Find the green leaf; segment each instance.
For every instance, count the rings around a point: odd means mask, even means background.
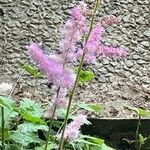
[[[148,138],[147,137],[143,137],[143,135],[141,134],[139,134],[139,140],[141,144],[145,144],[145,142]]]
[[[105,143],[101,145],[100,150],[116,150],[112,148],[108,146],[107,146]],[[94,150],[94,149],[93,148],[93,150]]]
[[[32,143],[39,143],[39,144],[43,141],[39,139],[36,134],[32,133],[28,133],[24,134],[26,133],[22,133],[19,131],[11,131],[10,139],[16,143],[18,143],[22,145],[23,146],[27,146]]]
[[[86,104],[84,101],[83,103],[79,103],[78,106],[82,109],[84,109],[88,111],[93,112],[100,113],[102,110],[102,106],[101,106],[98,104]]]
[[[58,117],[64,119],[66,115],[67,110],[63,108],[61,108],[56,111],[58,112],[56,112]],[[71,119],[75,116],[70,115],[68,119]]]
[[[95,76],[93,72],[91,71],[87,71],[81,70],[79,78],[79,83],[83,83],[81,84],[91,81],[93,79],[94,79]]]
[[[31,75],[35,77],[41,77],[42,76],[40,70],[39,72],[38,68],[31,66],[33,65],[27,64],[25,64],[22,66],[23,68],[24,69]]]
[[[3,104],[4,110],[4,114],[5,124],[5,128],[9,128],[10,126],[11,120],[17,116],[18,114],[15,110],[15,101],[8,97],[6,97],[0,96],[1,104],[2,106]],[[1,116],[2,116],[1,113],[2,113],[0,110],[0,129],[1,127],[2,122],[1,124],[2,119]]]
[[[9,135],[9,129],[8,128],[4,128],[4,138],[5,140],[8,139]],[[0,140],[2,136],[2,128],[0,128]]]
[[[104,143],[104,140],[99,138],[85,135],[81,135],[80,138],[82,139],[86,139],[91,142],[96,144],[100,145]]]
[[[77,141],[80,143],[82,143],[90,145],[98,146],[100,145],[95,143],[82,139]]]
[[[92,150],[116,150],[110,147],[105,144],[103,139],[95,137],[84,135],[80,135],[80,138],[75,141],[76,144],[74,145],[78,145],[77,148],[78,146],[82,147],[83,145],[84,144],[85,144],[84,148],[89,146],[89,149]]]
[[[127,105],[123,105],[129,109],[134,111],[139,115],[143,117],[149,117],[150,115],[150,110],[147,110],[139,108],[133,107]]]
[[[42,121],[41,117],[37,117],[28,113],[26,110],[26,112],[24,111],[25,112],[21,111],[19,112],[23,118],[27,121],[34,123],[45,125],[46,125],[46,121],[45,123],[44,118]]]
[[[45,119],[42,119],[43,115],[43,110],[41,104],[41,103],[33,101],[34,100],[27,99],[23,99],[23,102],[22,100],[20,107],[15,111],[18,111],[24,119],[30,122],[39,124],[43,124],[43,125],[47,123],[43,120]]]
[[[58,149],[58,145],[55,143],[53,143],[49,142],[47,148],[48,150],[57,149]],[[35,150],[44,150],[45,146],[46,145],[44,145],[40,147],[36,147]]]
[[[2,100],[4,99],[0,99],[0,107],[5,107],[9,108],[9,106]]]
[[[20,147],[22,146],[18,144],[7,144],[6,146],[6,150],[26,150]]]
[[[93,109],[94,111],[98,113],[102,111],[102,106],[101,106],[98,104],[89,104],[89,107]]]
[[[138,111],[139,109],[139,115],[143,117],[149,117],[150,115],[150,111],[148,110],[140,109],[139,107]]]
[[[36,131],[41,130],[48,131],[48,126],[46,125],[42,125],[29,122],[24,122],[24,123],[19,125],[18,127],[18,131],[19,130],[23,133],[27,133],[30,132],[28,133],[33,132],[38,132]]]
[[[43,110],[40,102],[36,102],[32,100],[25,98],[21,101],[21,104],[19,108],[20,110],[24,112],[29,112],[27,113],[33,116],[40,117],[44,116],[43,115]]]

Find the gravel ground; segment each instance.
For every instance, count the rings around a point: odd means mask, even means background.
[[[122,23],[120,25],[116,25],[107,28],[106,32],[103,39],[103,42],[115,45],[113,46],[121,45],[128,48],[129,56],[126,58],[121,59],[117,58],[109,59],[111,58],[99,58],[96,65],[89,67],[95,72],[96,76],[95,80],[90,83],[90,84],[80,88],[77,93],[77,99],[88,102],[95,102],[103,105],[104,109],[100,117],[112,118],[131,118],[136,116],[127,110],[125,110],[123,105],[125,104],[138,107],[142,107],[150,109],[150,40],[150,20],[149,7],[150,5],[149,0],[104,0],[100,9],[97,15],[99,18],[105,15],[115,15],[122,19]],[[28,62],[25,46],[28,42],[33,41],[43,42],[46,50],[51,51],[57,50],[59,35],[59,29],[60,27],[66,19],[69,11],[75,1],[60,0],[29,0],[31,1],[23,0],[0,0],[0,74],[1,72],[0,82],[7,81],[15,84],[22,70],[18,65]],[[28,76],[29,75],[24,74],[21,79],[17,88],[19,92],[15,92],[15,97],[30,96],[31,91],[35,81]],[[47,86],[47,81],[42,78],[37,87],[36,92],[36,98],[45,101],[47,100],[50,92]],[[90,7],[92,7],[93,0],[87,0]],[[80,97],[78,96],[80,92]]]

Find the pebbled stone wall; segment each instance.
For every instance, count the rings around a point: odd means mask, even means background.
[[[104,105],[104,111],[101,116],[108,117],[128,117],[130,113],[124,110],[123,104],[134,105],[134,106],[150,108],[150,34],[150,20],[149,7],[150,3],[149,0],[102,0],[102,6],[96,16],[101,17],[104,15],[112,14],[122,19],[122,23],[119,25],[115,25],[112,27],[108,27],[104,36],[103,42],[115,45],[113,46],[121,45],[129,49],[129,56],[124,59],[112,58],[114,59],[106,58],[97,60],[96,66],[92,66],[91,68],[95,73],[97,77],[90,84],[80,88],[81,90],[77,92],[81,94],[80,99],[92,102],[97,102]],[[25,0],[0,0],[0,81],[6,81],[14,83],[16,82],[21,71],[19,65],[28,61],[25,46],[31,41],[43,42],[45,48],[48,52],[51,51],[57,50],[59,35],[59,29],[63,24],[67,17],[69,11],[75,1],[75,0]],[[23,95],[23,91],[30,92],[34,83],[34,80],[22,80],[30,77],[24,74],[21,80],[19,88]],[[47,83],[43,78],[37,88],[38,98],[42,99],[46,99]],[[92,7],[94,0],[87,0],[90,7]],[[28,84],[30,87],[26,88]]]

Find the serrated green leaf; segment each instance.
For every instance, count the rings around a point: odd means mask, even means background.
[[[1,98],[0,100],[0,107],[5,107],[9,108],[9,107]]]
[[[1,102],[3,103],[4,111],[5,126],[5,128],[9,128],[10,127],[10,123],[12,119],[16,117],[18,114],[15,110],[15,101],[8,97],[6,97],[0,96]],[[2,116],[1,113],[2,113],[0,110],[0,129],[1,127],[1,123],[2,119],[1,116]]]
[[[32,143],[39,143],[39,144],[43,141],[39,139],[36,134],[32,133],[28,133],[24,134],[26,133],[22,133],[19,131],[11,131],[10,139],[16,143],[18,143],[22,145],[23,146],[27,146]]]
[[[27,121],[34,123],[45,125],[46,125],[46,121],[45,123],[44,118],[42,121],[41,117],[37,117],[28,113],[27,111],[21,111],[19,112],[23,118]]]
[[[48,126],[46,125],[37,124],[29,122],[24,122],[24,123],[19,125],[18,127],[18,131],[19,130],[23,133],[27,133],[30,132],[28,133],[33,132],[38,132],[36,131],[41,130],[48,131]]]
[[[33,66],[29,64],[25,64],[22,66],[23,68],[24,69],[31,75],[35,77],[41,77],[42,76],[40,71],[38,70],[39,69],[34,66],[33,68]]]
[[[29,100],[31,99],[24,98],[21,102],[21,104],[19,108],[20,110],[24,112],[29,112],[27,113],[33,116],[40,117],[44,116],[43,115],[43,110],[40,102],[36,102],[33,100]]]
[[[27,98],[23,99],[23,102],[22,100],[20,107],[15,111],[19,111],[18,112],[25,120],[30,122],[39,124],[43,124],[43,125],[47,123],[43,120],[45,119],[42,119],[43,115],[43,110],[41,104],[41,103],[33,101],[34,100],[26,99]]]
[[[93,112],[100,113],[102,110],[102,106],[101,106],[98,104],[87,104],[83,102],[84,103],[79,103],[78,106],[82,109],[84,109],[88,111]]]
[[[86,135],[81,135],[80,138],[82,139],[86,139],[91,142],[96,144],[100,145],[104,143],[104,140],[99,138]]]
[[[5,140],[8,139],[9,135],[9,129],[8,128],[4,128],[4,138]],[[2,128],[0,128],[0,140],[2,136]]]
[[[93,79],[94,79],[95,76],[93,72],[91,71],[87,71],[81,70],[79,78],[79,82],[81,83],[85,83],[91,81]]]
[[[47,148],[48,150],[57,149],[58,149],[58,145],[55,143],[50,143],[49,141]],[[45,146],[46,145],[44,145],[40,147],[36,147],[35,150],[44,150]]]
[[[89,107],[93,109],[94,111],[98,113],[102,111],[102,106],[101,106],[98,104],[89,104]]]
[[[80,135],[80,138],[75,141],[76,142],[82,146],[83,146],[83,142],[86,146],[88,145],[90,150],[116,150],[110,147],[105,144],[103,139],[99,138],[86,135]]]
[[[82,143],[90,145],[98,146],[100,145],[95,143],[82,139],[78,140],[79,143]]]

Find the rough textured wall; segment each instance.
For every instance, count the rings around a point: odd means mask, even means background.
[[[96,64],[96,67],[91,67],[97,76],[95,80],[89,85],[80,88],[81,100],[96,102],[104,105],[104,111],[101,116],[110,117],[108,116],[119,117],[129,117],[127,111],[123,109],[123,104],[126,104],[150,108],[150,48],[149,50],[150,29],[149,0],[106,0],[102,2],[102,6],[99,11],[98,16],[99,18],[103,15],[110,14],[116,15],[122,19],[122,23],[120,25],[116,25],[107,28],[107,31],[104,35],[103,42],[115,45],[123,45],[129,49],[129,56],[124,59],[111,59],[107,58],[103,59],[99,58]],[[56,42],[59,40],[59,28],[67,17],[69,10],[74,4],[64,0],[0,0],[0,75],[0,81],[8,81],[14,83],[16,82],[21,71],[19,64],[29,61],[25,54],[26,52],[25,46],[28,42],[33,41],[44,42],[44,47],[47,51],[56,50],[58,45]],[[18,87],[21,92],[17,94],[23,95],[22,90],[30,92],[33,84],[33,80],[23,81],[23,78],[27,80],[29,76],[25,75],[20,81],[20,86]],[[39,99],[41,95],[45,95],[47,80],[41,80],[41,83],[36,90]],[[86,1],[92,6],[93,0]],[[31,86],[27,89],[27,84]]]

